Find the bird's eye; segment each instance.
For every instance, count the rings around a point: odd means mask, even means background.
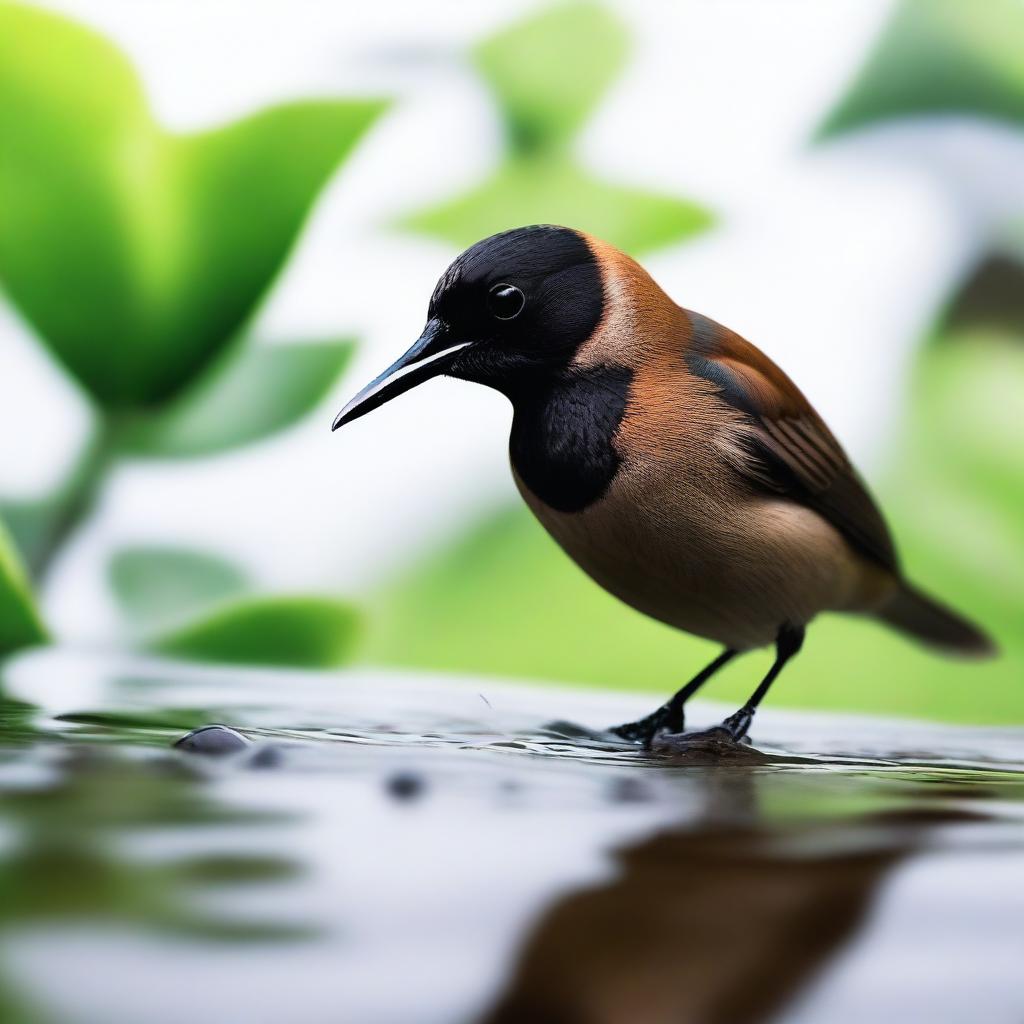
[[[488,293],[488,305],[493,315],[497,318],[503,320],[510,320],[519,315],[525,305],[525,295],[517,286],[501,283],[493,286]]]

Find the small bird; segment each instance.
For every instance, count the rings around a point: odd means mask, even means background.
[[[800,650],[807,625],[823,610],[870,615],[943,652],[982,656],[995,651],[982,631],[918,590],[903,577],[887,524],[837,440],[797,386],[761,351],[726,327],[675,304],[634,259],[583,232],[547,224],[508,230],[480,241],[460,255],[442,275],[431,297],[424,331],[410,349],[351,400],[333,422],[336,430],[434,376],[445,375],[487,385],[504,394],[513,406],[509,456],[516,485],[531,510],[568,555],[603,588],[647,616],[722,645],[723,652],[650,716],[612,729],[622,738],[650,745],[656,735],[684,731],[686,701],[735,655],[774,643],[775,661],[745,704],[713,731],[738,742],[746,736],[756,710],[785,664]]]

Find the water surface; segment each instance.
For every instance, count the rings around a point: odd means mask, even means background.
[[[16,1022],[439,1022],[717,1022],[1024,1021],[1024,730],[969,728],[764,710],[752,731],[758,760],[714,765],[650,756],[590,731],[651,710],[643,697],[408,676],[195,670],[168,663],[51,652],[26,656],[9,668],[0,741],[0,1020]],[[170,748],[184,732],[209,721],[230,724],[254,742],[226,759],[205,759]],[[695,704],[694,725],[709,724],[731,709]]]

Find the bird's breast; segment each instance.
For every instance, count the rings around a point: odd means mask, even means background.
[[[533,475],[527,475],[512,449],[517,486],[533,512],[564,550],[600,585],[636,609],[659,620],[741,650],[770,642],[782,622],[806,623],[820,610],[847,606],[858,576],[851,551],[836,530],[810,509],[755,493],[735,472],[720,452],[720,444],[731,436],[732,416],[712,409],[704,390],[664,371],[650,379],[641,371],[630,382],[631,397],[607,445],[611,450],[584,472],[572,462],[579,438],[564,452],[548,454],[544,470],[526,461]],[[562,487],[575,498],[555,505]],[[573,484],[557,483],[560,471]],[[594,438],[588,427],[579,436]]]
[[[514,399],[514,413],[510,444],[510,457],[516,475],[537,498],[550,508],[561,513],[577,513],[590,506],[607,493],[623,461],[613,442],[627,408],[633,373],[626,367],[601,364]]]

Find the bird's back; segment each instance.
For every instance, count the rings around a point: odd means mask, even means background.
[[[609,442],[616,456],[616,471],[601,495],[581,509],[557,509],[529,486],[512,454],[517,484],[532,511],[569,555],[605,589],[640,611],[673,626],[741,650],[772,642],[781,621],[806,623],[822,608],[869,607],[890,584],[887,574],[866,564],[819,514],[779,496],[766,494],[735,470],[729,451],[739,443],[738,418],[719,404],[711,388],[688,373],[680,351],[675,359],[665,358],[635,369],[624,414]],[[564,437],[551,444],[561,457],[574,446]]]
[[[905,586],[890,533],[878,508],[833,434],[790,378],[757,347],[708,318],[678,307],[633,260],[593,239],[609,299],[600,325],[575,358],[569,377],[578,393],[557,410],[537,408],[530,415],[544,424],[527,465],[513,438],[512,457],[517,483],[529,506],[561,546],[602,586],[645,614],[739,650],[769,643],[783,623],[803,626],[824,609],[873,613],[930,643],[977,651],[987,641],[972,626]],[[550,457],[554,463],[602,467],[585,500],[563,506],[535,486],[536,467]],[[598,428],[584,422],[596,405],[617,412],[614,424],[605,415]],[[530,432],[518,407],[519,435]],[[616,381],[614,402],[607,399],[609,379]]]

